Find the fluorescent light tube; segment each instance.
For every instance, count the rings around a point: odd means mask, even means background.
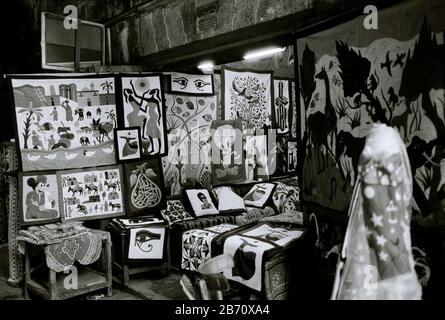
[[[246,60],[253,59],[257,58],[271,55],[282,52],[287,49],[284,47],[282,48],[271,48],[258,51],[246,54],[243,58]]]
[[[213,63],[208,62],[210,63],[205,63],[198,65],[198,68],[201,69],[213,69],[214,66]]]

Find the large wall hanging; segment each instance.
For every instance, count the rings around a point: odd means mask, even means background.
[[[36,77],[25,76],[11,78],[14,112],[16,123],[16,136],[20,151],[20,157],[23,171],[28,171],[75,168],[113,164],[115,159],[113,136],[113,130],[117,125],[115,99],[115,78],[93,76],[64,78],[60,77]]]
[[[304,160],[303,179],[303,198],[330,208],[346,211],[349,206],[353,183],[357,178],[357,164],[368,132],[376,122],[387,124],[397,129],[407,148],[414,180],[414,197],[419,208],[426,214],[431,212],[431,204],[439,187],[441,173],[440,162],[444,157],[445,126],[443,109],[444,105],[444,78],[443,33],[432,30],[428,19],[418,13],[424,11],[425,2],[413,2],[408,6],[404,4],[379,12],[379,30],[366,31],[363,27],[363,19],[359,18],[329,30],[297,41],[302,109],[305,125],[303,129],[301,156]],[[399,28],[401,22],[393,25],[393,17],[404,11],[403,24],[411,28]]]
[[[206,188],[212,184],[211,173],[210,159],[211,151],[211,142],[210,125],[217,115],[217,103],[216,96],[204,97],[173,95],[166,94],[166,98],[168,138],[169,144],[168,156],[162,159],[165,181],[165,185],[168,186],[167,195],[172,196],[179,196],[184,186],[191,187],[198,186]]]
[[[246,170],[244,165],[243,138],[242,125],[241,120],[214,120],[211,125],[212,139],[212,166],[211,164],[212,176],[214,185],[222,184],[232,182],[240,182],[245,180]]]
[[[152,74],[148,75],[121,76],[121,91],[123,102],[123,122],[125,127],[140,127],[141,129],[143,156],[164,156],[167,152],[167,139],[166,120],[164,104],[164,94],[162,86],[162,75],[156,75]]]
[[[243,129],[262,129],[265,127],[271,127],[274,115],[272,111],[273,99],[273,84],[271,72],[252,71],[248,70],[234,69],[224,67],[221,69],[222,79],[222,115],[225,120],[241,119],[242,123]]]

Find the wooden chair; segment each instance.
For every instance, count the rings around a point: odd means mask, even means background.
[[[199,280],[199,284],[202,300],[223,300],[223,292],[229,290],[230,286],[226,277],[222,273],[224,270],[233,268],[234,264],[234,260],[231,256],[226,254],[222,254],[211,259],[201,265],[198,270],[202,279]]]

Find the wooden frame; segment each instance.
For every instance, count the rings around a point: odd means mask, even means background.
[[[102,219],[125,215],[125,201],[123,197],[125,193],[123,183],[123,172],[122,165],[98,167],[84,169],[78,169],[63,171],[58,171],[57,174],[61,207],[62,208],[61,213],[62,222],[64,223],[68,221],[80,221]],[[70,174],[94,172],[100,172],[100,174],[109,170],[118,170],[119,174],[119,183],[111,183],[107,186],[107,178],[105,178],[105,182],[103,188],[114,189],[113,193],[117,193],[116,188],[120,186],[119,196],[120,202],[119,201],[120,208],[115,204],[111,206],[111,199],[103,199],[105,204],[105,208],[111,207],[113,212],[105,214],[97,214],[97,209],[95,214],[88,216],[87,208],[79,199],[75,198],[75,194],[79,192],[79,196],[82,196],[83,192],[87,192],[87,188],[84,190],[79,190],[76,178],[71,179],[72,183],[67,178],[67,186],[64,186],[63,177]],[[66,218],[67,213],[65,207],[69,201],[74,202],[69,206],[77,206],[77,210],[85,215],[85,216],[70,218]],[[63,188],[70,188],[74,186],[73,190],[66,192],[73,192],[73,197],[64,199]],[[98,197],[99,191],[98,192],[92,191],[88,201],[92,202],[91,197]],[[111,178],[108,180],[113,180],[118,178]],[[114,207],[118,210],[114,213]],[[105,195],[110,197],[111,193]],[[88,184],[94,184],[94,182],[92,182]],[[94,199],[95,203],[98,200]],[[85,186],[88,185],[84,182]],[[107,193],[104,190],[103,193]]]
[[[221,69],[221,116],[222,120],[238,120],[236,119],[226,119],[226,109],[225,92],[226,88],[225,84],[226,78],[226,74],[225,76],[226,71],[232,72],[243,73],[248,73],[265,74],[270,75],[270,87],[269,89],[271,94],[270,99],[270,105],[268,106],[270,114],[270,126],[267,128],[272,128],[275,121],[274,105],[273,100],[274,102],[274,94],[273,81],[274,75],[273,71],[267,71],[261,70],[261,71],[250,69],[239,69],[223,66]],[[260,128],[255,129],[264,129],[266,125],[264,125]]]
[[[134,79],[153,78],[157,78],[159,82],[159,93],[160,115],[162,118],[162,123],[158,124],[163,127],[163,133],[161,133],[160,142],[162,141],[164,148],[163,152],[158,151],[157,153],[149,153],[145,152],[144,143],[146,146],[149,142],[143,142],[145,141],[149,141],[144,138],[144,132],[141,128],[141,138],[143,150],[143,154],[142,158],[147,158],[160,157],[168,155],[167,123],[166,117],[164,81],[164,75],[160,73],[123,73],[119,75],[119,82],[117,83],[115,92],[119,94],[117,98],[119,102],[118,115],[119,123],[118,127],[120,128],[136,126],[132,123],[127,124],[128,120],[125,114],[125,107],[126,101],[124,90],[129,88],[123,88],[124,79],[132,78]],[[149,88],[142,96],[132,95],[133,100],[135,96],[139,100],[144,99],[144,101],[140,103],[139,107],[143,106],[143,102],[147,102],[150,98],[145,97],[145,94],[149,92]]]
[[[115,148],[116,158],[118,162],[122,162],[130,160],[138,160],[142,158],[143,150],[142,152],[142,147],[141,128],[139,127],[129,127],[127,128],[115,128],[114,131]],[[136,131],[137,143],[138,145],[139,157],[128,158],[126,159],[122,157],[121,159],[121,157],[118,137],[119,139],[119,132],[121,132],[122,131]]]
[[[59,190],[58,181],[56,172],[51,172],[42,171],[38,172],[28,173],[18,172],[18,182],[19,200],[18,204],[19,210],[18,209],[19,214],[20,224],[22,226],[36,225],[57,222],[61,220],[61,211]],[[37,176],[46,176],[44,177],[53,176],[56,184],[55,189],[57,194],[53,195],[57,200],[57,206],[51,209],[58,211],[58,216],[54,218],[45,218],[36,220],[32,220],[26,221],[25,216],[24,207],[25,203],[23,179],[26,177],[34,177]],[[45,202],[47,199],[44,199]]]
[[[60,24],[63,25],[65,17],[46,12],[41,12],[41,35],[42,69],[62,71],[73,71],[88,67],[92,65],[105,65],[105,60],[106,42],[110,42],[106,40],[105,27],[103,24],[96,23],[79,19],[78,20],[78,30],[72,29],[75,34],[75,45],[74,49],[75,51],[74,62],[48,63],[46,53],[47,46],[46,37],[46,20],[48,16],[55,20],[60,20]],[[97,27],[101,29],[101,61],[80,61],[80,44],[79,31],[82,25]]]

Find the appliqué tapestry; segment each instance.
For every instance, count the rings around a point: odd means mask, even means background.
[[[224,66],[221,70],[222,78],[222,99],[223,119],[228,120],[241,119],[243,129],[263,129],[264,126],[269,127],[272,125],[273,115],[272,109],[273,101],[273,85],[271,72],[264,72],[244,70],[230,69]]]
[[[167,191],[167,195],[174,196],[180,195],[184,187],[193,187],[197,186],[205,188],[209,187],[212,182],[210,161],[211,149],[211,140],[210,127],[212,122],[217,116],[217,103],[216,96],[204,97],[199,97],[172,95],[166,95],[167,119],[167,128],[169,145],[168,156],[162,159],[165,180],[165,184],[169,187]]]
[[[40,173],[36,175],[25,173],[19,173],[19,190],[20,194],[19,202],[21,210],[20,211],[20,220],[22,225],[40,224],[44,224],[60,220],[60,213],[58,187],[56,174],[50,174]]]
[[[138,127],[131,127],[133,128],[116,129],[114,130],[117,158],[118,161],[136,160],[142,158],[142,150],[140,128]]]
[[[271,151],[270,164],[271,162],[271,177],[279,177],[287,175],[287,146],[289,138],[287,134],[282,136],[276,136],[276,142]]]
[[[170,74],[170,83],[171,93],[187,94],[200,95],[213,95],[214,93],[213,74],[190,74],[178,73],[174,72]]]
[[[243,138],[242,125],[240,120],[214,120],[211,125],[212,156],[211,167],[213,181],[214,185],[240,181],[245,181],[246,171],[244,166],[243,147]]]
[[[297,169],[298,160],[297,153],[297,142],[293,141],[288,141],[287,148],[287,170],[288,174],[295,173]]]
[[[264,207],[268,200],[269,200],[276,185],[275,183],[258,183],[253,186],[250,190],[244,197],[244,199],[246,206],[259,207],[261,208]]]
[[[17,142],[19,146],[23,171],[28,171],[75,168],[115,164],[115,155],[113,139],[113,130],[117,125],[115,98],[115,78],[111,77],[103,78],[94,77],[68,78],[11,78],[13,92],[17,135]]]
[[[165,227],[159,227],[152,226],[148,227],[139,227],[130,229],[130,239],[128,253],[128,259],[163,259],[164,248],[165,240]]]
[[[152,213],[159,213],[160,209],[165,208],[166,203],[165,200],[163,175],[160,158],[133,162],[128,162],[123,165],[125,176],[125,188],[127,192],[126,199],[127,199],[126,214],[129,217],[140,215],[144,215]]]
[[[275,122],[273,127],[277,129],[277,134],[287,134],[291,131],[292,117],[292,108],[293,108],[291,96],[291,81],[288,79],[281,79],[275,77],[273,81],[274,87],[274,104]]]
[[[184,232],[182,239],[182,257],[181,268],[184,270],[197,271],[200,265],[207,261],[211,258],[211,245],[213,238],[219,235],[219,233],[211,231],[195,229],[188,231]]]
[[[404,4],[379,12],[379,30],[365,31],[360,17],[338,27],[297,41],[302,108],[305,113],[306,124],[303,131],[301,157],[304,161],[303,188],[302,193],[305,200],[316,202],[326,207],[346,211],[350,202],[354,182],[357,178],[359,157],[365,144],[365,138],[373,123],[378,122],[389,125],[397,129],[407,147],[414,179],[414,199],[423,213],[432,212],[431,204],[439,187],[441,173],[440,162],[444,158],[445,124],[444,113],[443,32],[431,29],[430,21],[421,15],[428,6],[424,1],[415,1],[403,8]],[[400,29],[398,24],[392,24],[393,17],[404,11],[403,21],[411,28]]]
[[[301,236],[303,232],[299,230],[289,230],[281,228],[275,228],[268,224],[263,223],[238,233],[239,234],[228,237],[224,243],[224,253],[233,257],[234,263],[234,267],[224,271],[224,275],[229,279],[243,284],[257,291],[261,291],[263,283],[262,275],[263,265],[263,256],[266,251],[285,246],[291,242],[296,240]]]
[[[106,218],[120,216],[125,214],[122,186],[122,166],[113,166],[78,170],[62,171],[57,172],[60,200],[62,207],[62,221],[101,219]]]
[[[122,86],[123,112],[124,127],[140,127],[141,129],[143,156],[162,156],[166,154],[167,150],[166,118],[164,104],[164,93],[162,87],[162,79],[160,75],[148,75],[144,76],[124,76],[121,78]]]

